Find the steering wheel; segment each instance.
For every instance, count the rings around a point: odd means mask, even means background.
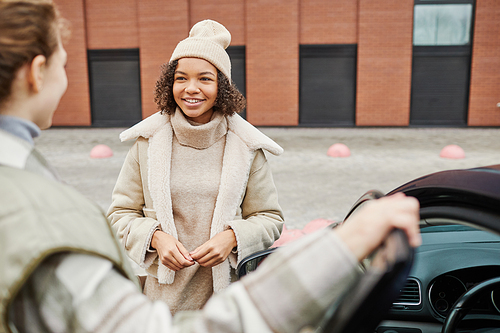
[[[414,250],[409,244],[406,234],[401,230],[395,228],[389,235],[385,241],[373,254],[370,266],[366,270],[343,295],[339,300],[328,309],[319,326],[321,332],[350,333],[370,333],[374,332],[381,319],[386,315],[394,300],[398,297],[406,282],[413,260]]]
[[[477,299],[483,292],[494,289],[500,284],[500,277],[487,280],[477,285],[462,295],[455,303],[451,309],[446,319],[442,329],[442,333],[455,333],[459,323],[471,309]]]

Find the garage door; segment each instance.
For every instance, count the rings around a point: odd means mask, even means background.
[[[411,125],[466,126],[469,89],[470,57],[470,48],[436,47],[430,50],[424,47],[414,47],[412,78]]]
[[[246,65],[245,58],[246,60],[245,51],[245,46],[229,46],[227,49],[227,53],[229,54],[231,61],[232,69],[231,73],[232,79],[240,92],[246,97]],[[246,118],[246,110],[245,110],[239,114],[244,118]]]
[[[323,126],[327,127],[342,126],[354,126],[355,122],[356,65],[357,45],[300,45],[300,81],[299,104],[299,124],[303,126]]]
[[[126,50],[88,50],[90,89],[92,126],[99,127],[128,127],[142,120],[140,78],[139,59],[139,49],[128,49]]]

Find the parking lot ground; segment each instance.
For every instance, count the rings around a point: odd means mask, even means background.
[[[430,173],[450,169],[468,168],[496,164],[500,164],[500,129],[493,128],[302,128],[261,127],[260,130],[273,139],[286,150],[280,157],[267,154],[271,167],[288,228],[301,228],[313,219],[322,218],[338,221],[342,219],[355,201],[368,190],[375,189],[386,192],[412,179]],[[43,132],[36,140],[36,145],[58,171],[63,180],[97,203],[106,211],[111,201],[111,192],[128,150],[133,142],[121,143],[118,137],[123,128],[53,128]],[[467,156],[463,159],[447,159],[439,157],[441,149],[449,144],[456,144],[463,148]],[[343,158],[334,158],[327,156],[327,150],[333,143],[343,143],[349,147],[352,156]],[[111,158],[99,159],[90,159],[90,151],[96,144],[107,144],[115,153]]]

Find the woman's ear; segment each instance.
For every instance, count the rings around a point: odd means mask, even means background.
[[[28,81],[32,90],[37,93],[41,91],[43,87],[45,69],[46,65],[46,57],[42,55],[37,55],[32,61],[30,67],[29,65]]]

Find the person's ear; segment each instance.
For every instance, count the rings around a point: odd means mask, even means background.
[[[29,67],[28,77],[28,81],[33,91],[36,93],[40,92],[42,90],[43,86],[45,70],[47,60],[45,56],[41,55],[37,55],[32,61]]]

